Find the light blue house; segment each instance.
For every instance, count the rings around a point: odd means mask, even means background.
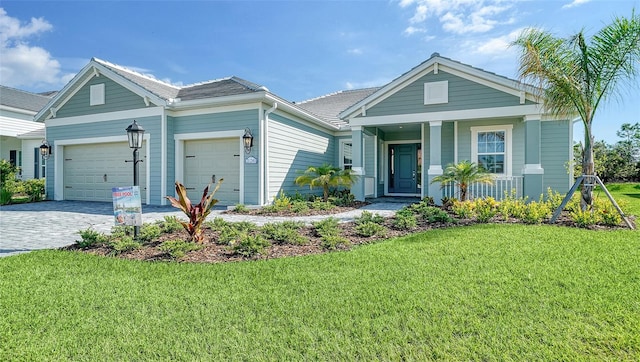
[[[125,129],[135,119],[145,130],[140,181],[144,204],[166,204],[164,196],[173,194],[174,181],[180,181],[192,190],[191,197],[197,197],[209,182],[224,178],[224,183],[216,195],[224,205],[262,205],[270,203],[279,192],[308,191],[293,184],[298,171],[327,162],[352,169],[361,176],[352,190],[357,199],[386,196],[433,196],[437,203],[444,196],[455,196],[450,189],[429,182],[449,163],[467,159],[480,163],[496,175],[496,185],[472,191],[477,194],[500,196],[514,188],[518,194],[537,199],[548,187],[560,192],[568,191],[572,178],[565,166],[572,157],[572,122],[548,117],[530,89],[515,81],[433,54],[429,59],[383,87],[339,92],[297,103],[284,100],[262,86],[234,77],[178,87],[98,59],[92,59],[34,118],[46,122],[46,139],[53,147],[47,170],[47,194],[50,199],[111,201],[111,187],[132,185],[131,149],[127,146]],[[243,136],[251,134],[254,143],[250,149],[243,148]]]

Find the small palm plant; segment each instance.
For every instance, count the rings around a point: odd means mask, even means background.
[[[315,187],[323,187],[323,201],[327,202],[329,195],[329,188],[343,186],[350,187],[357,181],[358,176],[353,173],[351,169],[347,169],[343,170],[326,163],[319,167],[309,166],[302,174],[295,179],[295,184],[302,186],[309,185],[312,190]]]
[[[219,201],[213,198],[216,192],[223,181],[222,177],[217,183],[215,189],[209,195],[209,190],[210,184],[205,187],[201,200],[198,204],[193,204],[187,195],[187,191],[184,185],[176,181],[176,194],[178,198],[170,196],[165,197],[170,201],[172,206],[179,209],[189,218],[189,222],[181,221],[180,222],[189,235],[192,242],[202,243],[204,238],[202,234],[202,224],[210,213],[212,208]]]
[[[434,177],[431,183],[440,182],[442,188],[447,185],[455,182],[459,186],[460,201],[465,201],[467,198],[467,191],[470,184],[476,183],[493,184],[494,180],[491,174],[487,172],[480,166],[467,160],[464,160],[456,164],[448,164],[442,175]]]

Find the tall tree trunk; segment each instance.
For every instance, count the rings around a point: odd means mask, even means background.
[[[582,174],[586,176],[595,176],[595,174],[593,144],[593,138],[591,135],[591,129],[590,124],[585,127],[585,145],[583,153]],[[583,211],[592,206],[593,200],[593,185],[595,180],[588,177],[582,185],[581,196],[581,208]]]

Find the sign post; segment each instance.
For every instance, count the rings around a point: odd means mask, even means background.
[[[142,215],[141,198],[139,186],[131,186],[127,187],[116,187],[112,188],[113,203],[114,211],[115,225],[119,225],[139,227],[142,226]]]

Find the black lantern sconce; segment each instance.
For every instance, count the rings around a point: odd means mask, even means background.
[[[40,154],[46,161],[51,156],[52,152],[52,148],[51,146],[46,139],[44,139],[42,144],[39,148],[40,152]]]
[[[242,138],[243,140],[244,149],[247,154],[251,153],[251,150],[253,146],[253,138],[254,138],[249,128],[245,128],[244,134]]]

